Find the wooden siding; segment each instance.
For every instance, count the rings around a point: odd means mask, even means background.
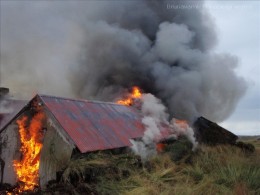
[[[20,144],[19,137],[18,128],[15,122],[13,121],[12,123],[8,125],[6,129],[1,133],[0,141],[1,145],[1,157],[5,162],[4,172],[3,181],[4,183],[8,183],[13,185],[17,182],[16,179],[16,174],[13,167],[13,160],[21,158],[20,157],[20,150],[19,152]]]
[[[43,147],[41,151],[40,164],[40,168],[39,172],[40,176],[40,187],[45,188],[48,181],[57,179],[56,178],[56,172],[61,170],[66,167],[70,160],[72,152],[74,146],[65,141],[64,140],[64,139],[58,131],[62,131],[59,126],[55,124],[56,122],[52,120],[53,121],[47,123],[47,127],[43,143]]]

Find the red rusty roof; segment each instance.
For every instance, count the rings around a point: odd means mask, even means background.
[[[9,123],[18,113],[28,102],[28,101],[21,100],[7,99],[6,100],[2,100],[1,104],[0,115],[0,131],[9,124]]]
[[[38,96],[47,108],[54,116],[59,123],[82,153],[93,151],[110,149],[122,147],[131,146],[129,139],[142,137],[144,132],[144,127],[141,121],[141,116],[135,108],[127,106],[120,105],[113,103],[79,100],[57,97],[43,95]]]
[[[34,101],[35,99],[42,102],[44,107],[49,111],[68,135],[68,136],[82,153],[100,150],[104,150],[130,146],[132,146],[130,139],[139,138],[143,137],[145,129],[142,123],[142,117],[138,110],[133,107],[116,104],[114,103],[82,100],[80,100],[43,95],[36,95],[30,102]],[[12,112],[3,114],[0,113],[0,132],[2,132],[6,127],[9,124],[23,112],[31,104],[27,101],[15,100],[10,100],[8,108],[12,108]],[[166,138],[171,134],[167,125],[161,125],[161,135],[154,141],[159,141],[164,138]]]

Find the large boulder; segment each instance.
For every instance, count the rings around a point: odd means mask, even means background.
[[[238,139],[238,136],[225,129],[217,124],[203,117],[199,117],[194,123],[193,125],[196,139],[199,143],[201,143],[209,145],[225,144],[229,144],[233,145],[236,144],[236,140]]]

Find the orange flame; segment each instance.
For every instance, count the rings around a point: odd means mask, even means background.
[[[165,148],[165,144],[161,143],[157,143],[156,146],[157,153],[158,152],[163,152]]]
[[[42,146],[41,140],[42,138],[40,131],[42,128],[42,122],[45,117],[43,113],[39,112],[34,116],[30,122],[29,126],[27,126],[28,122],[28,117],[24,116],[20,119],[16,121],[18,125],[19,129],[20,138],[21,144],[20,152],[22,153],[22,157],[21,161],[14,160],[13,165],[16,172],[18,180],[24,183],[18,188],[18,192],[22,192],[28,190],[32,190],[38,185],[39,181],[39,173],[40,157],[40,153]]]
[[[180,127],[184,129],[187,129],[188,127],[189,126],[187,121],[185,120],[175,119],[175,123]]]
[[[141,90],[136,86],[135,85],[132,89],[132,92],[130,94],[129,93],[125,99],[121,99],[116,102],[118,104],[125,105],[129,106],[133,104],[135,98],[136,99],[140,99],[142,95]]]

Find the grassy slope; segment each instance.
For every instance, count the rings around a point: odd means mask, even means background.
[[[250,140],[249,142],[254,144],[257,148],[255,153],[246,153],[235,147],[229,146],[218,146],[216,147],[202,146],[196,153],[186,152],[186,156],[182,154],[182,158],[176,159],[172,152],[181,152],[175,148],[166,153],[161,154],[143,164],[140,163],[140,159],[133,155],[125,154],[117,155],[105,154],[101,153],[90,156],[87,159],[75,160],[65,171],[62,178],[62,182],[67,184],[57,184],[62,186],[60,193],[70,192],[72,194],[80,194],[84,193],[93,194],[126,194],[130,195],[143,194],[166,194],[197,194],[201,195],[216,194],[260,194],[260,153],[259,140]],[[58,191],[57,185],[49,186],[49,192]]]

